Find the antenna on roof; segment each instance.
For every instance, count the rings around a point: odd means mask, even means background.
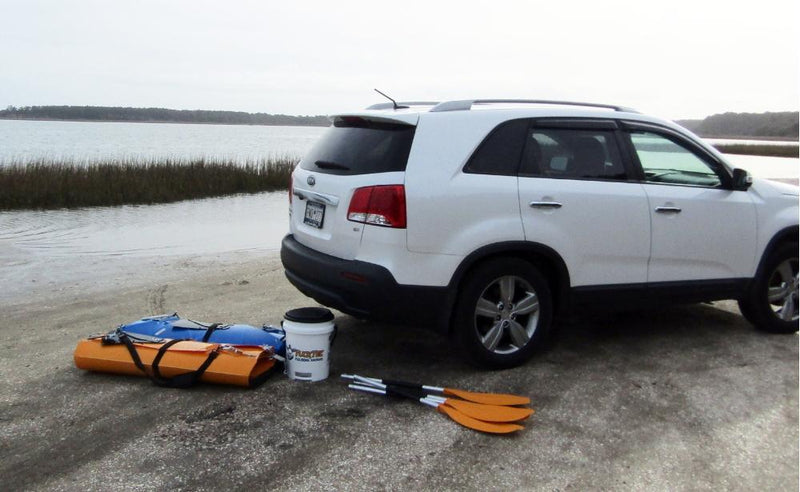
[[[393,109],[395,110],[403,108],[408,108],[408,106],[401,106],[396,103],[396,101],[384,93],[378,90],[379,89],[374,89],[376,92],[383,96],[391,101],[393,105]]]

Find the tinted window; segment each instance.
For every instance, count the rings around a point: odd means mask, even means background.
[[[414,126],[396,123],[377,122],[359,118],[339,117],[307,154],[300,163],[301,168],[323,173],[347,175],[379,173],[405,170],[415,130]]]
[[[600,179],[623,180],[627,177],[621,160],[619,151],[613,131],[598,130],[532,128],[528,135],[523,162],[520,174],[553,178],[582,179]]]
[[[516,175],[525,140],[525,136],[529,125],[528,120],[512,120],[501,124],[490,133],[477,149],[465,167],[464,171],[470,173],[501,175]]]
[[[654,133],[644,132],[632,132],[630,138],[644,173],[646,182],[712,187],[722,186],[720,178],[709,164],[689,150],[667,138]]]

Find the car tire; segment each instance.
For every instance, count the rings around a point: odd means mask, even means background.
[[[782,244],[770,254],[766,260],[763,268],[754,280],[749,291],[746,296],[738,301],[740,310],[744,316],[760,330],[773,333],[793,333],[798,331],[798,243],[793,243]]]
[[[751,308],[749,303],[745,302],[742,298],[738,302],[739,309],[743,317],[749,322],[754,325],[756,325],[758,320],[757,316],[753,313],[753,309]]]
[[[550,331],[552,320],[552,297],[548,283],[538,269],[526,261],[516,258],[502,258],[487,261],[470,272],[461,287],[453,318],[453,331],[457,344],[468,361],[479,367],[497,369],[514,367],[528,360]]]

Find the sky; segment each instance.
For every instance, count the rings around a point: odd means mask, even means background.
[[[38,105],[91,105],[225,110],[303,115],[334,114],[385,101],[372,90],[377,88],[399,100],[447,100],[477,98],[535,98],[618,104],[670,119],[697,118],[726,111],[747,112],[799,110],[800,1],[794,0],[725,1],[673,0],[666,2],[606,0],[596,1],[373,1],[109,0],[0,0],[0,107]]]

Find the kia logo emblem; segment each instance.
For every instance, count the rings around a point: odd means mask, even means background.
[[[309,176],[307,179],[307,184],[310,186],[314,186],[316,182],[314,176]]]

